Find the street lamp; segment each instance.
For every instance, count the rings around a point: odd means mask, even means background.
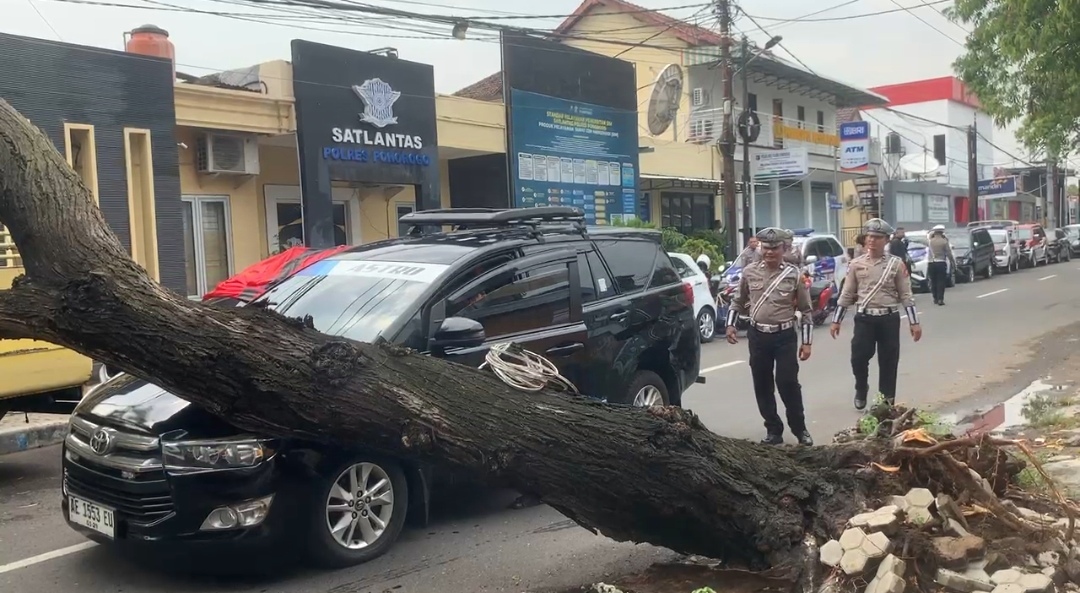
[[[740,56],[742,63],[740,67],[732,76],[741,72],[743,90],[742,104],[743,111],[740,117],[742,124],[738,128],[743,141],[742,186],[742,212],[744,235],[744,244],[753,231],[751,224],[751,210],[750,195],[752,182],[750,172],[750,143],[756,139],[757,135],[751,128],[749,105],[748,67],[751,62],[761,56],[763,52],[771,49],[781,43],[783,36],[773,36],[764,46],[763,50],[750,57],[749,52],[749,41],[743,36]]]

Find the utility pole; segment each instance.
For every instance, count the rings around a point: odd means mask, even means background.
[[[967,132],[968,140],[968,169],[969,201],[969,222],[975,222],[979,220],[979,207],[978,186],[979,176],[977,160],[977,142],[978,136],[975,122],[969,127]]]
[[[721,48],[720,69],[723,87],[723,118],[722,137],[718,146],[722,156],[722,175],[725,222],[729,250],[728,257],[730,262],[737,256],[739,249],[734,177],[735,173],[734,156],[734,140],[732,113],[734,96],[731,57],[731,16],[729,0],[717,0],[717,7],[721,38]]]
[[[740,59],[741,63],[742,101],[742,109],[744,114],[742,121],[746,121],[744,133],[742,137],[743,142],[742,161],[742,210],[743,222],[742,227],[746,229],[743,242],[755,233],[752,223],[751,204],[751,197],[752,185],[750,161],[750,144],[755,138],[751,137],[751,120],[749,116],[749,94],[748,65],[750,60],[749,51],[749,43],[747,37],[742,35]]]

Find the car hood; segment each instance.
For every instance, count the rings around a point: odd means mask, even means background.
[[[127,374],[121,374],[89,393],[77,407],[76,413],[98,423],[110,425],[119,428],[157,436],[182,430],[185,438],[213,438],[238,434],[239,430],[199,406],[185,400],[152,383]]]

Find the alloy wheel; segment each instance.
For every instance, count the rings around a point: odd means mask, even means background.
[[[343,547],[353,550],[365,548],[373,544],[383,535],[390,523],[394,509],[394,488],[388,473],[375,463],[361,462],[346,468],[333,483],[326,504],[326,524],[334,541]]]
[[[650,407],[663,405],[663,396],[658,388],[652,385],[646,385],[640,389],[634,398],[633,405],[637,407]]]
[[[711,313],[706,310],[701,313],[698,320],[699,326],[699,331],[702,339],[707,340],[711,339],[715,332],[715,319]]]

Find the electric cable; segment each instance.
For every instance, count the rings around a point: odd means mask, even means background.
[[[684,22],[678,19],[673,19],[671,23],[666,27],[658,31],[641,41],[640,43],[646,43],[662,35],[667,33]],[[624,49],[615,55],[614,58],[618,58],[628,52],[642,46],[638,45],[633,45]],[[709,8],[712,5],[706,5],[693,14],[690,18],[695,18],[702,12]]]
[[[772,17],[756,15],[758,19],[780,23],[784,26],[796,23],[831,22],[838,22],[878,16],[895,13],[904,12],[923,7],[932,8],[937,5],[944,4],[954,0],[936,0],[924,3],[914,7],[903,7],[866,13],[835,17],[813,18],[808,17],[819,14],[852,4],[857,0],[850,0],[842,4],[800,17],[792,18]]]
[[[480,365],[480,369],[489,369],[505,383],[512,388],[528,392],[537,392],[547,388],[577,394],[581,394],[573,383],[560,374],[556,366],[549,360],[540,355],[525,349],[521,345],[514,342],[505,342],[492,345],[486,355],[484,363]]]
[[[776,44],[781,48],[794,60],[812,74],[817,75],[817,73],[784,45],[782,41]],[[744,12],[743,13],[756,27],[770,39],[774,38],[754,17]]]
[[[909,14],[947,39],[963,48],[965,45],[964,43],[956,40],[914,12],[910,7],[906,7],[902,5],[896,0],[889,0],[894,4]],[[924,3],[920,6],[929,6]]]

